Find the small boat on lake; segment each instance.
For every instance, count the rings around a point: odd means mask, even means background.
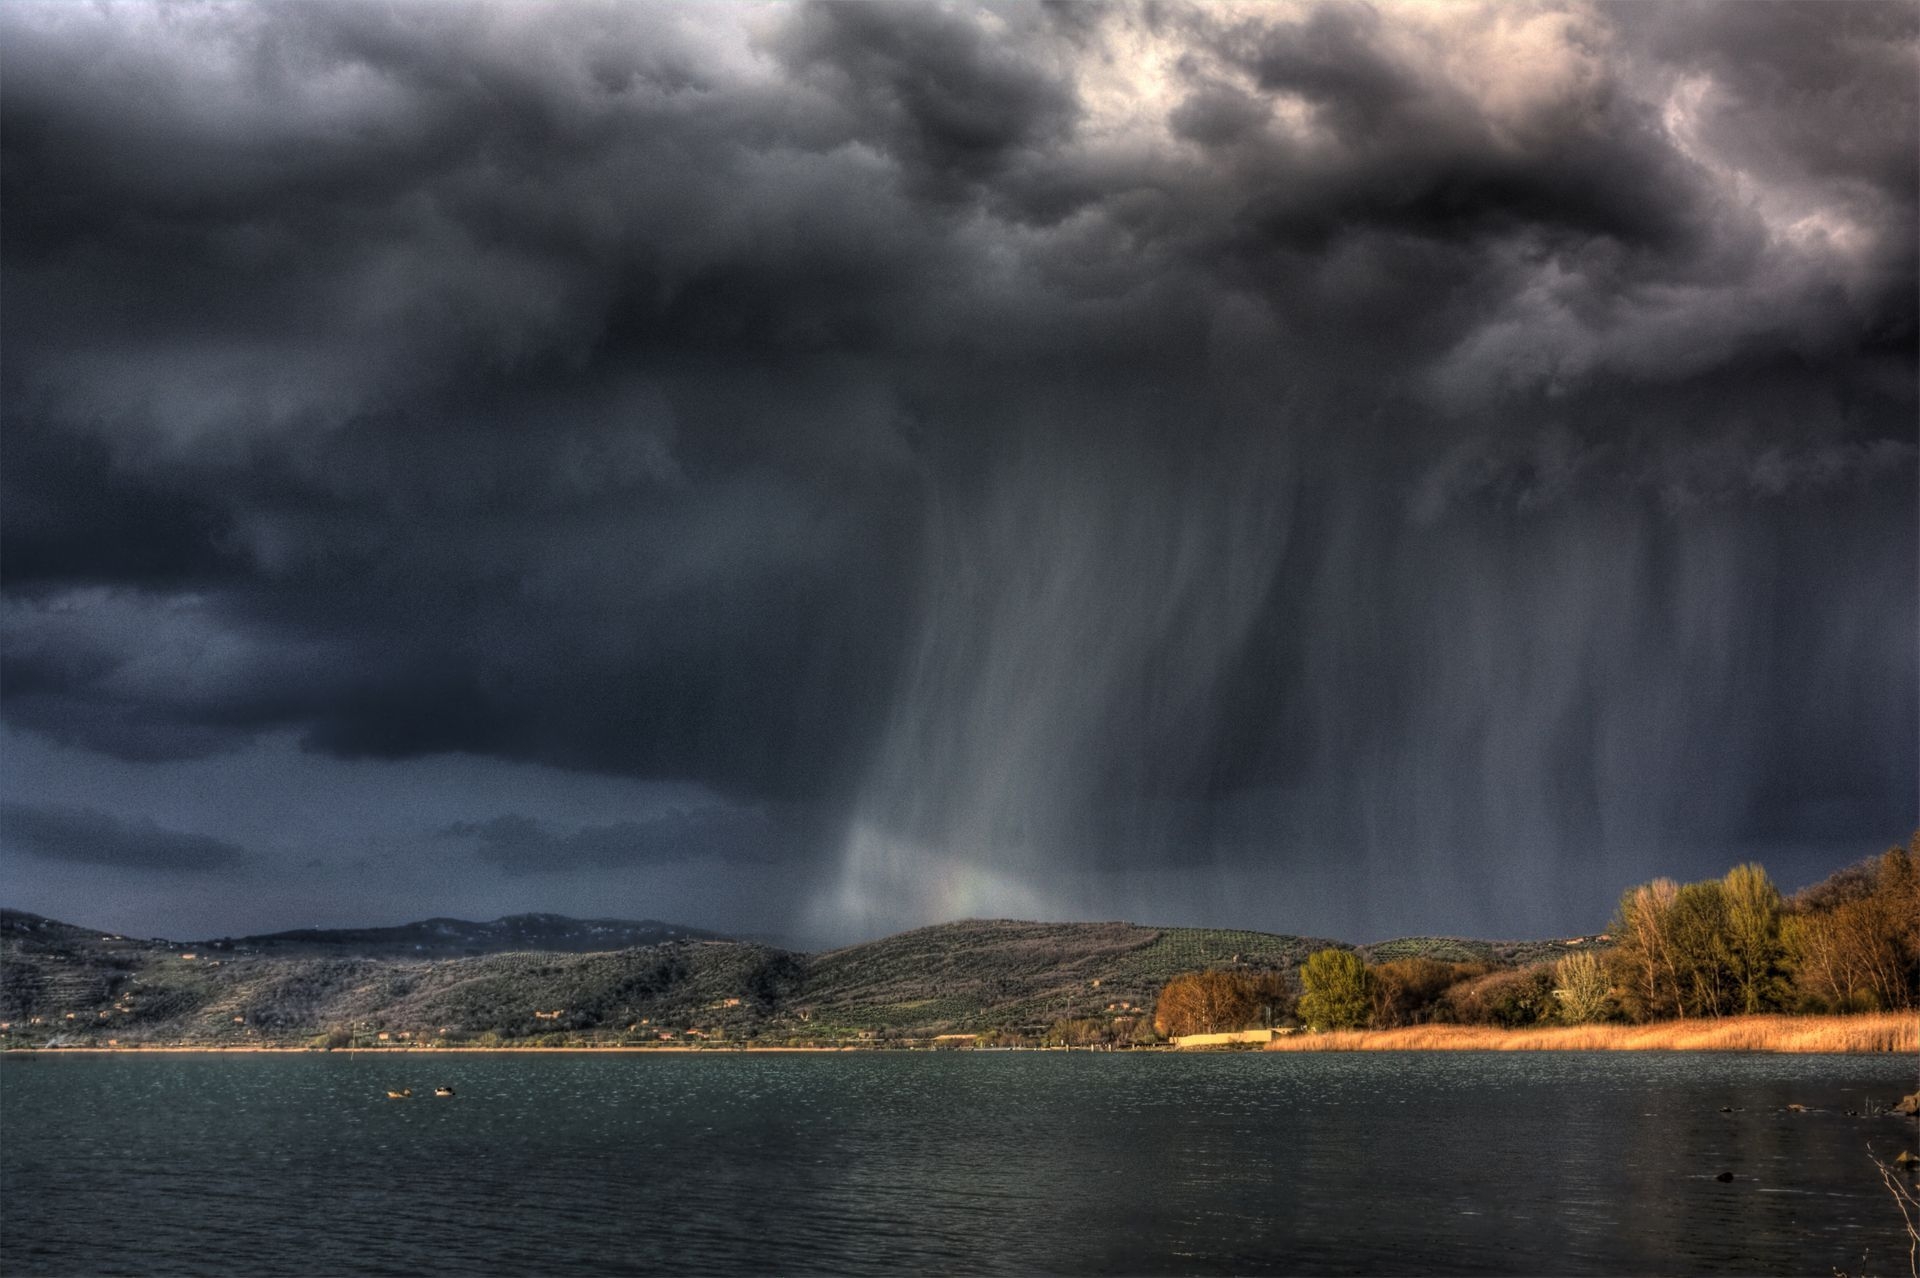
[[[386,1090],[386,1096],[391,1099],[400,1099],[411,1098],[412,1094],[410,1087],[398,1091],[392,1090]]]

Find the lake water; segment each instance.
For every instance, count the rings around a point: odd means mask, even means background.
[[[1802,1273],[1907,1271],[1900,1217],[1866,1155],[1912,1145],[1913,1124],[1844,1114],[1915,1089],[1913,1058],[1554,1053],[1330,1054],[872,1053],[834,1056],[334,1055],[47,1057],[0,1063],[0,1267],[9,1274],[897,1273]],[[411,1086],[415,1099],[389,1102],[384,1089]]]

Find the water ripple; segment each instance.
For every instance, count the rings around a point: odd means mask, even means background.
[[[1866,1095],[1888,1099],[1911,1087],[1911,1063],[1889,1059],[1702,1056],[1114,1056],[878,1055],[845,1057],[352,1059],[335,1056],[71,1058],[1,1066],[0,1252],[11,1275],[739,1273],[1105,1273],[1795,1271],[1858,1267],[1862,1256],[1905,1255],[1898,1223],[1863,1153],[1870,1139],[1891,1150],[1897,1125],[1844,1117]],[[389,1102],[384,1091],[407,1085],[416,1098]],[[426,1095],[449,1081],[456,1099]]]

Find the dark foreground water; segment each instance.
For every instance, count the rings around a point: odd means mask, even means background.
[[[960,1273],[1751,1273],[1908,1272],[1901,1219],[1866,1155],[1912,1144],[1913,1125],[1843,1113],[1914,1089],[1913,1059],[1635,1054],[917,1054],[826,1056],[176,1056],[9,1059],[0,1065],[0,1269],[9,1274],[163,1274]],[[383,1091],[406,1085],[416,1098],[389,1102]]]

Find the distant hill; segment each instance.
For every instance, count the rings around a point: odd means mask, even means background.
[[[1043,1025],[1058,1019],[1117,1012],[1151,1006],[1160,988],[1177,973],[1228,964],[1282,972],[1302,962],[1309,953],[1341,943],[1300,937],[1231,930],[1148,927],[1125,923],[1048,923],[971,920],[923,928],[813,956],[799,997],[813,1018],[865,1028],[960,1030]]]
[[[1355,947],[1367,962],[1376,964],[1393,960],[1419,957],[1451,962],[1477,962],[1505,966],[1524,966],[1562,956],[1573,948],[1603,944],[1597,937],[1589,936],[1562,940],[1525,940],[1491,941],[1450,937],[1415,937],[1399,938]]]
[[[662,1034],[770,1041],[1035,1029],[1063,1019],[1144,1017],[1167,979],[1211,966],[1289,972],[1317,949],[1354,947],[1322,939],[1222,929],[1156,928],[1124,923],[1047,923],[971,920],[925,928],[809,956],[664,924],[525,915],[484,923],[437,919],[390,928],[301,931],[196,943],[131,939],[10,910],[0,916],[0,1036],[13,1046],[48,1042],[321,1043],[430,1041],[499,1043],[573,1037],[601,1041],[657,1041]],[[1375,960],[1412,954],[1508,963],[1565,951],[1564,943],[1411,938],[1364,948]]]
[[[653,920],[577,919],[555,914],[531,913],[509,916],[483,923],[442,917],[384,928],[340,929],[304,929],[202,943],[217,950],[242,950],[280,955],[301,954],[370,957],[418,957],[465,956],[522,951],[580,953],[609,951],[655,945],[676,940],[726,940],[718,933]]]

